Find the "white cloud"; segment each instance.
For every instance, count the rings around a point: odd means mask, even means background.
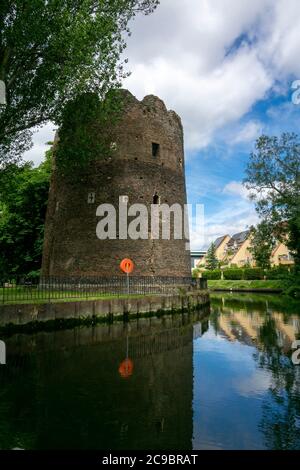
[[[239,196],[240,198],[248,200],[249,198],[250,192],[244,186],[241,182],[235,181],[231,181],[225,185],[224,190],[223,188],[223,193],[230,195]]]
[[[258,369],[256,370],[247,377],[241,379],[240,376],[238,380],[234,380],[233,384],[238,393],[244,397],[248,398],[252,396],[257,396],[261,395],[267,391],[271,387],[272,381],[270,374]]]
[[[231,198],[225,201],[216,213],[207,217],[205,215],[204,228],[204,233],[195,231],[191,231],[190,235],[191,245],[192,249],[208,248],[209,244],[219,237],[227,234],[231,235],[245,230],[252,225],[256,225],[258,222],[258,217],[253,205],[244,199],[236,198]]]
[[[123,83],[141,100],[146,94],[153,93],[158,95],[165,101],[167,106],[178,112],[182,118],[185,131],[185,144],[187,149],[198,150],[210,144],[224,127],[238,122],[251,108],[257,101],[262,99],[272,90],[284,90],[284,85],[278,86],[278,81],[288,81],[291,73],[300,76],[300,62],[298,58],[298,52],[300,17],[300,0],[163,0],[154,14],[144,17],[139,15],[132,23],[132,36],[128,40],[128,47],[125,52],[129,60],[129,68],[133,74]],[[236,138],[236,142],[249,141],[257,136],[255,122],[247,126]],[[36,160],[41,149],[36,148],[31,154]]]
[[[236,144],[241,143],[247,142],[251,142],[255,141],[262,132],[263,124],[257,121],[249,121],[244,125],[232,139],[232,143]]]
[[[152,93],[159,95],[166,103],[168,107],[176,110],[182,117],[185,130],[186,149],[199,149],[211,143],[219,130],[229,124],[237,122],[245,115],[258,100],[263,99],[273,87],[278,89],[277,79],[287,79],[291,73],[300,73],[300,65],[297,55],[300,19],[300,0],[253,0],[249,1],[223,0],[164,0],[154,14],[145,18],[138,18],[133,25],[133,34],[126,52],[132,74],[124,83],[140,100],[145,94]],[[252,122],[237,138],[237,142],[248,141],[257,137],[258,130],[256,124]]]
[[[205,215],[204,224],[204,234],[202,227],[197,227],[194,231],[190,230],[190,237],[192,249],[206,248],[217,238],[226,234],[231,235],[245,230],[252,225],[256,225],[259,219],[254,207],[253,203],[248,200],[249,193],[242,183],[237,181],[233,181],[225,185],[222,191],[224,195],[223,199],[218,208],[212,215]]]
[[[260,46],[260,50],[261,56],[265,63],[274,69],[272,73],[276,74],[277,79],[285,78],[289,74],[294,74],[299,77],[300,73],[299,50],[299,34],[300,12],[300,4],[299,0],[274,0],[272,8],[267,10],[261,29],[262,39]]]
[[[271,80],[267,73],[258,59],[256,53],[246,45],[237,52],[225,58],[218,67],[205,74],[193,73],[193,67],[183,63],[183,67],[178,67],[178,61],[171,61],[166,58],[156,58],[149,64],[137,64],[131,77],[127,80],[126,85],[131,90],[141,99],[145,94],[156,94],[164,99],[168,107],[176,110],[181,116],[184,125],[186,146],[189,149],[199,149],[209,144],[215,132],[231,122],[235,122],[249,110],[255,101],[264,97],[271,84]]]

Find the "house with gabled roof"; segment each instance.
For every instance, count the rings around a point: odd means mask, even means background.
[[[225,235],[220,237],[219,237],[213,242],[215,247],[215,253],[218,260],[219,261],[223,261],[226,254],[226,248],[227,244],[230,239],[230,235]],[[204,256],[197,262],[197,267],[201,267],[205,266],[206,262],[206,252]]]
[[[228,234],[217,238],[214,242],[216,250],[216,256],[219,262],[230,267],[231,266],[243,267],[248,265],[255,268],[255,261],[250,250],[251,244],[251,233],[249,229],[241,232],[235,233],[231,238]],[[278,242],[271,255],[270,262],[271,266],[288,265],[293,265],[294,263],[293,257],[286,245],[282,242]],[[198,265],[200,267],[205,265],[205,256]]]
[[[251,241],[250,230],[245,231],[236,233],[231,238],[227,245],[227,254],[226,258],[229,265],[235,265],[241,267],[247,265],[254,266],[255,264],[252,254],[249,249],[251,245]]]
[[[229,251],[231,249],[235,253],[239,250],[243,243],[249,238],[250,232],[251,231],[247,230],[245,231],[239,232],[233,235],[230,239],[227,245]]]
[[[223,261],[225,257],[226,253],[226,249],[227,245],[230,240],[230,236],[228,234],[217,238],[214,242],[215,249],[216,251],[216,256],[219,261]]]
[[[289,265],[293,265],[294,261],[293,257],[288,248],[284,243],[280,242],[279,242],[272,252],[270,261],[272,266]]]

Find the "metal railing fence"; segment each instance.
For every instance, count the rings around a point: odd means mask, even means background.
[[[88,299],[111,296],[138,295],[156,294],[171,295],[196,290],[202,290],[207,288],[207,280],[199,278],[197,279],[190,277],[165,277],[143,276],[130,276],[127,278],[125,274],[124,276],[106,277],[76,277],[68,278],[56,277],[35,279],[24,277],[16,278],[12,280],[0,282],[0,302],[5,303],[23,301],[36,301],[74,299]]]

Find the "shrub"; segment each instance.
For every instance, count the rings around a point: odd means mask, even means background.
[[[298,298],[300,298],[300,286],[298,285],[291,285],[285,292],[285,294]]]
[[[244,270],[242,269],[227,269],[223,271],[223,273],[224,279],[229,280],[243,280],[244,278]]]
[[[285,279],[289,277],[290,277],[291,274],[290,274],[287,266],[279,266],[270,269],[266,271],[266,278],[269,280]]]
[[[244,279],[247,280],[260,280],[264,278],[264,272],[262,268],[248,268],[244,269]]]
[[[221,270],[213,270],[209,271],[206,271],[202,273],[202,277],[209,280],[220,280],[221,278]]]
[[[193,268],[192,271],[192,277],[194,278],[198,278],[200,275],[201,271],[197,268]]]

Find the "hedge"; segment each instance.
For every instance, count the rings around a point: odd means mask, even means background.
[[[197,268],[193,268],[192,271],[192,277],[194,278],[198,278],[200,274],[201,271]]]
[[[221,270],[208,270],[202,273],[202,277],[208,280],[220,280],[221,278]]]
[[[260,280],[264,279],[264,270],[261,268],[246,268],[245,267],[243,276],[244,275],[243,279],[246,280]]]
[[[223,275],[225,280],[243,280],[243,269],[225,269],[227,270],[223,270]]]
[[[289,274],[287,266],[278,266],[280,267],[275,267],[268,270],[264,270],[263,268],[228,268],[223,270],[223,278],[226,280],[262,280],[265,278],[268,280],[272,280],[289,279],[293,273],[293,268]],[[202,277],[211,280],[219,280],[222,278],[221,274],[221,270],[216,270],[208,271],[208,270],[202,273]]]
[[[300,298],[300,286],[298,285],[291,285],[285,292],[285,294],[298,298]]]
[[[293,274],[293,269],[291,269],[291,273],[289,273],[289,270],[287,266],[279,266],[270,269],[265,272],[266,276],[267,279],[270,280],[285,279],[291,275],[289,274]]]

